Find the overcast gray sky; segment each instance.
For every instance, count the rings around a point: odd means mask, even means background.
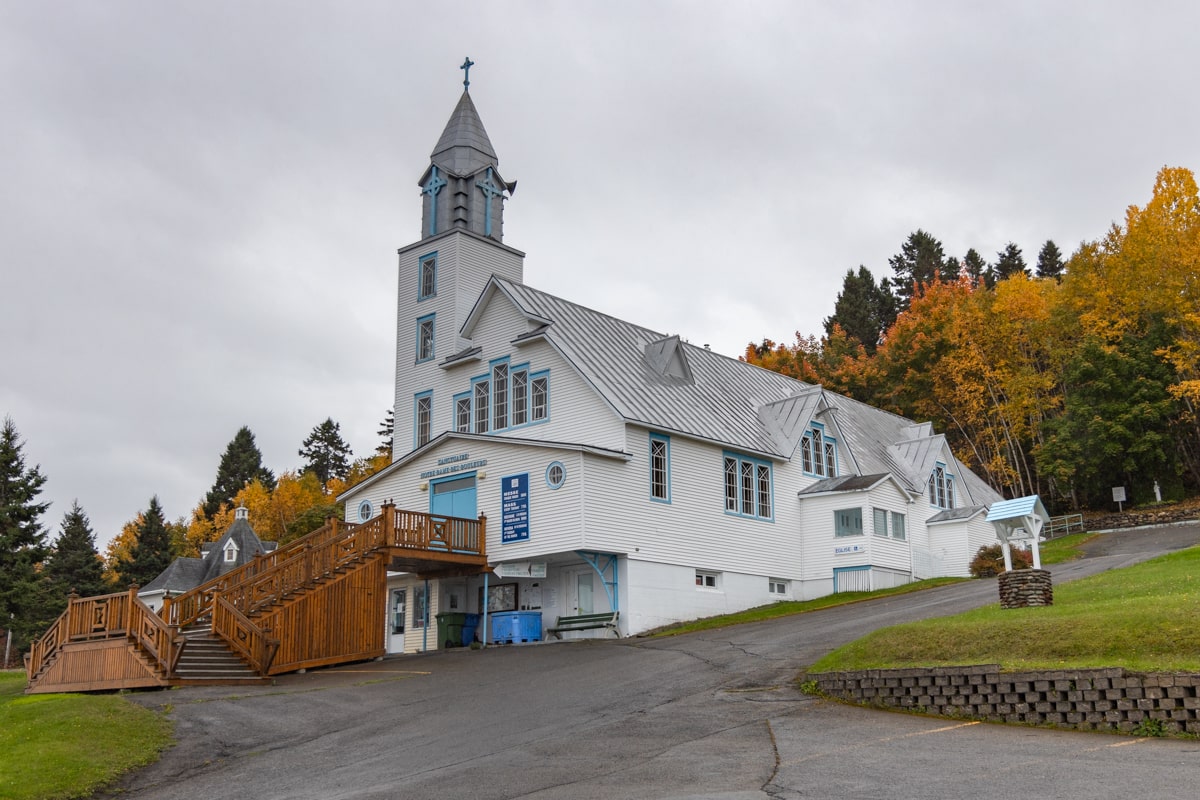
[[[324,417],[334,417],[357,455],[368,455],[394,391],[396,249],[419,237],[419,176],[462,89],[459,63],[472,57],[471,93],[499,156],[502,175],[520,184],[506,212],[505,242],[525,252],[528,284],[735,357],[751,341],[820,332],[847,270],[865,263],[879,279],[909,233],[924,227],[958,257],[972,246],[990,260],[1011,239],[1032,263],[1047,238],[1068,254],[1148,199],[1160,166],[1200,166],[1200,113],[1196,85],[1200,5],[1193,2],[421,2],[0,2],[0,415],[10,414],[48,479],[46,527],[55,536],[73,497],[88,511],[101,546],[157,494],[172,519],[187,514],[212,484],[220,455],[241,424],[253,429],[268,467],[278,472],[300,466],[299,443]]]

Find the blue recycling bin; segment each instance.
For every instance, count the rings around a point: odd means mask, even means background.
[[[467,613],[463,615],[462,628],[462,642],[463,646],[469,646],[473,643],[479,623],[480,615]]]
[[[496,612],[489,615],[490,637],[490,642],[494,644],[509,644],[535,642],[542,641],[542,616],[540,611],[511,611],[509,612]]]

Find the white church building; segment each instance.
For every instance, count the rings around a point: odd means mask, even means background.
[[[342,494],[347,522],[366,521],[391,501],[397,508],[487,520],[487,601],[490,611],[541,612],[539,636],[555,626],[556,618],[615,611],[619,635],[631,635],[683,620],[731,612],[784,599],[808,599],[834,592],[878,589],[934,576],[964,576],[976,549],[997,539],[985,511],[1000,495],[958,461],[942,435],[919,423],[535,289],[523,283],[523,253],[502,242],[505,204],[516,186],[501,177],[498,159],[468,91],[464,91],[419,182],[424,200],[420,240],[399,250],[393,464]],[[441,612],[481,613],[485,575],[427,581],[416,575],[390,574],[389,579],[389,653],[438,648],[435,618]],[[604,629],[564,635],[611,635]]]

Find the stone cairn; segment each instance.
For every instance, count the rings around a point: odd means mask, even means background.
[[[1003,572],[998,577],[1001,608],[1018,608],[1034,606],[1049,606],[1053,604],[1053,593],[1051,576],[1048,571],[1040,569],[1025,569]]]

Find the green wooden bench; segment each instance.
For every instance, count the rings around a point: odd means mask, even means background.
[[[617,625],[619,615],[618,611],[600,613],[586,614],[571,616],[558,616],[554,627],[548,628],[546,632],[554,634],[557,639],[562,639],[561,634],[565,632],[578,631],[603,628],[612,630],[615,636],[620,637],[620,633]]]

